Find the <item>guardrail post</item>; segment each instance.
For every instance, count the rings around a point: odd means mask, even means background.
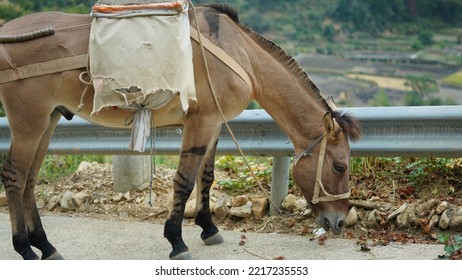
[[[272,176],[271,193],[271,198],[274,203],[279,207],[280,207],[284,199],[288,193],[289,178],[290,166],[290,157],[284,156],[277,156],[273,158]],[[277,215],[278,211],[270,203],[270,215]]]
[[[151,156],[149,155],[113,155],[112,159],[113,163],[113,178],[114,190],[117,192],[126,193],[124,192],[135,190],[140,188],[144,184],[149,182],[150,180],[151,164],[150,166]]]

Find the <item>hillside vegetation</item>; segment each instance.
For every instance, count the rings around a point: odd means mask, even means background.
[[[335,41],[346,39],[376,37],[380,35],[391,33],[405,35],[421,34],[423,44],[430,43],[432,39],[431,32],[441,29],[451,28],[459,40],[462,36],[462,0],[392,0],[388,1],[376,0],[270,0],[195,0],[194,4],[215,3],[225,3],[233,7],[238,11],[242,22],[292,52],[307,52],[312,44],[322,41]],[[37,11],[56,10],[78,13],[88,13],[95,0],[1,0],[0,5],[0,19],[7,21],[19,16]]]

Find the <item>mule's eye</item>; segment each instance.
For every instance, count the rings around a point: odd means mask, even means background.
[[[334,167],[333,165],[335,172],[340,173],[344,173],[346,169],[343,165],[339,164],[334,164]]]

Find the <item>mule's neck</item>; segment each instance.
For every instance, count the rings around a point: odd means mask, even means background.
[[[322,121],[325,114],[329,110],[321,99],[316,87],[307,82],[304,77],[299,76],[304,72],[296,71],[302,69],[293,69],[278,57],[271,54],[265,51],[260,50],[252,63],[256,77],[255,99],[272,117],[285,133],[289,136],[296,150],[306,148],[307,145],[323,133],[322,125]]]

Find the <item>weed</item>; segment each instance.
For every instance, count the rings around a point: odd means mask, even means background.
[[[249,172],[249,168],[245,163],[242,157],[227,156],[219,157],[215,163],[217,168],[226,171],[231,179],[222,179],[217,181],[217,184],[223,188],[228,193],[234,195],[245,193],[258,184],[256,180]],[[269,186],[271,181],[272,173],[271,164],[272,166],[272,158],[262,158],[248,157],[247,160],[253,173],[254,173],[260,183],[264,186]]]
[[[62,156],[54,155],[47,155],[43,162],[39,173],[39,177],[48,180],[54,180],[61,177],[69,175],[76,171],[81,162],[84,161],[92,162],[94,161],[102,163],[107,161],[103,155],[66,155]]]
[[[443,177],[457,181],[459,181],[460,176],[462,173],[462,159],[458,158],[457,159],[449,158],[421,158],[419,159],[415,159],[407,164],[406,167],[409,173],[407,177],[409,182],[417,186],[420,186],[427,182],[433,176],[437,174]]]
[[[156,155],[154,159],[157,166],[161,166],[166,167],[172,169],[176,169],[179,161],[178,156],[164,156]]]
[[[447,252],[443,255],[438,256],[439,259],[452,259],[452,257],[457,255],[458,256],[460,255],[458,251],[462,249],[462,236],[457,234],[449,233],[439,233],[437,237],[438,241],[444,245],[444,251]]]

